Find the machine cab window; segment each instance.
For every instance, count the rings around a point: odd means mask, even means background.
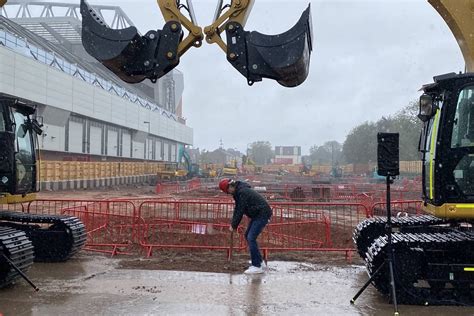
[[[3,107],[0,107],[0,132],[5,132],[6,130],[6,124],[4,115],[5,115]]]
[[[453,124],[452,136],[451,141],[451,148],[470,147],[474,147],[474,86],[468,86],[460,92],[458,100],[454,119]]]
[[[31,129],[27,127],[28,125],[28,118],[19,112],[14,113],[15,124],[16,144],[17,148],[15,154],[16,167],[17,189],[18,192],[29,192],[32,190],[35,168],[35,160],[32,134],[31,133]]]
[[[457,154],[460,158],[453,170],[454,179],[462,194],[466,196],[474,196],[474,86],[471,85],[461,90],[458,99],[452,127],[451,148],[457,152]]]

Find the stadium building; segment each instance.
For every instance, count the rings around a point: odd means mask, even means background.
[[[187,125],[182,113],[183,74],[175,69],[154,84],[148,81],[132,85],[123,82],[85,52],[81,42],[81,25],[79,4],[10,0],[0,11],[0,92],[32,101],[38,105],[38,115],[43,118],[44,132],[39,138],[42,161],[56,162],[56,166],[42,167],[44,173],[50,171],[56,175],[42,180],[58,188],[77,188],[89,185],[96,186],[143,181],[142,175],[153,174],[159,163],[176,162],[179,148],[193,143],[193,130]],[[55,169],[64,161],[75,162],[101,162],[116,163],[93,168],[122,169],[117,172],[98,172],[99,176],[84,172],[68,178]],[[123,28],[133,24],[119,6],[92,6],[114,28]],[[134,167],[133,164],[148,163],[147,167]]]

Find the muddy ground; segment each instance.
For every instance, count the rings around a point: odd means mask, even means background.
[[[350,305],[350,300],[367,279],[363,266],[347,264],[315,264],[303,262],[269,261],[266,274],[249,277],[241,273],[226,273],[179,271],[169,271],[157,257],[150,260],[135,259],[111,258],[101,255],[82,252],[67,262],[53,264],[35,263],[28,273],[29,277],[41,289],[36,293],[25,281],[19,281],[13,286],[0,290],[0,312],[7,316],[66,315],[261,315],[393,315],[393,307],[370,286],[354,304]],[[400,315],[460,315],[474,315],[474,309],[463,307],[436,307],[400,306]],[[204,259],[197,255],[195,266],[203,266]],[[175,259],[178,261],[184,258],[176,254]]]
[[[244,252],[233,254],[229,262],[226,253],[222,252],[196,251],[181,251],[162,250],[155,251],[152,258],[135,257],[127,258],[123,258],[118,261],[119,268],[133,269],[156,270],[168,270],[189,271],[239,274],[243,272],[249,265],[249,255]],[[308,252],[304,253],[272,253],[269,257],[269,261],[285,261],[298,263],[321,264],[331,266],[344,267],[350,264],[342,253],[329,253]],[[362,260],[354,256],[352,263],[362,265]]]
[[[266,274],[248,277],[241,272],[248,266],[249,257],[246,252],[234,253],[229,263],[225,252],[155,250],[152,258],[122,255],[112,258],[105,255],[83,251],[67,262],[51,264],[35,263],[27,274],[40,289],[37,293],[24,281],[20,279],[15,285],[0,290],[0,315],[32,315],[393,315],[393,307],[370,285],[353,306],[349,301],[367,280],[365,268],[355,253],[351,263],[347,261],[344,253],[270,253]],[[127,187],[90,191],[42,192],[39,198],[73,198],[77,199],[122,197],[139,197],[154,196],[154,187]],[[474,315],[474,307],[439,307],[400,306],[401,315]]]

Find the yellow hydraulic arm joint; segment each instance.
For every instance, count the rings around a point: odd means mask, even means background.
[[[467,72],[474,72],[474,39],[473,35],[474,29],[474,0],[427,0],[438,12],[446,22],[458,43],[462,52],[465,62]]]
[[[196,25],[195,17],[194,19],[193,14],[192,8],[188,8],[189,12],[190,12],[191,20],[182,14],[179,9],[175,0],[157,0],[159,6],[163,16],[166,22],[173,21],[179,21],[189,32],[185,39],[179,44],[178,49],[178,55],[181,56],[192,46],[196,47],[200,47],[204,38],[204,35],[200,26]]]
[[[210,25],[204,28],[204,32],[206,35],[206,41],[210,44],[217,43],[226,54],[227,52],[227,46],[220,36],[225,29],[225,24],[232,21],[237,22],[243,26],[245,26],[247,20],[253,6],[255,0],[232,0],[229,9],[223,13],[221,11],[220,4],[217,10],[216,15],[213,23]]]

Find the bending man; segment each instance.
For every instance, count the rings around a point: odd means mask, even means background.
[[[251,266],[243,273],[250,274],[256,274],[265,272],[262,266],[263,259],[257,244],[257,238],[269,221],[272,215],[272,210],[264,197],[251,188],[249,184],[241,181],[235,181],[231,179],[222,179],[219,184],[219,188],[224,192],[233,196],[235,202],[235,206],[230,227],[230,231],[236,230],[240,223],[244,214],[250,219],[245,235],[248,245],[251,258]]]

